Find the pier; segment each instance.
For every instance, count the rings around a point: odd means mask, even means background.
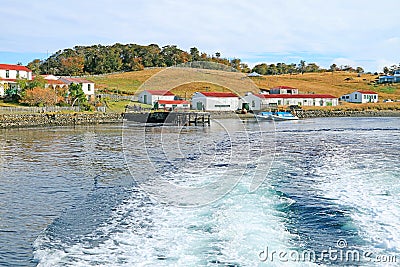
[[[206,112],[161,112],[155,111],[157,112],[144,112],[146,113],[132,112],[124,113],[124,118],[126,121],[130,121],[142,123],[155,123],[175,125],[183,126],[196,125],[194,126],[203,125],[210,125],[210,113]]]

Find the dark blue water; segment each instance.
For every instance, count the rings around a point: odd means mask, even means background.
[[[210,128],[197,127],[188,129],[128,127],[115,125],[69,128],[47,128],[3,130],[0,139],[0,266],[133,266],[140,265],[165,266],[313,266],[313,263],[279,259],[260,261],[259,253],[265,249],[300,253],[305,250],[312,250],[318,255],[330,248],[345,251],[350,250],[369,254],[358,262],[316,257],[316,264],[327,265],[379,266],[375,256],[397,256],[400,245],[400,200],[400,172],[400,118],[322,118],[273,124],[268,122],[261,126],[251,120],[243,124],[238,120],[214,122]],[[234,181],[235,187],[207,204],[189,208],[161,204],[162,196],[145,189],[145,183],[158,176],[180,186],[205,185],[212,180],[218,187]],[[185,196],[155,187],[175,201],[180,195],[182,203],[187,203],[187,196],[196,196],[196,190]],[[263,181],[256,191],[249,190],[253,181]],[[346,245],[338,247],[338,241],[345,241]]]

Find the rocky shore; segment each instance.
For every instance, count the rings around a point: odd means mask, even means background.
[[[347,110],[349,111],[331,110],[298,110],[293,112],[293,114],[294,114],[300,118],[304,118],[327,117],[400,117],[400,111],[382,110],[371,110],[359,111],[355,111]]]
[[[62,126],[85,125],[94,124],[117,123],[122,123],[123,119],[123,114],[117,113],[35,113],[33,114],[0,114],[0,128],[40,127],[43,126]],[[400,111],[383,110],[349,111],[319,110],[300,110],[292,112],[300,118],[333,117],[400,117]],[[254,118],[254,114],[250,113],[246,114],[237,114],[234,112],[210,112],[211,119],[240,118],[245,119]]]
[[[18,128],[23,127],[58,126],[68,126],[90,124],[119,123],[122,122],[122,114],[116,113],[62,113],[64,114],[56,113],[37,113],[35,114],[0,114],[0,128]]]

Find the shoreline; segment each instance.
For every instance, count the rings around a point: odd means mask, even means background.
[[[118,113],[38,113],[33,114],[0,114],[0,129],[20,128],[41,127],[67,126],[82,125],[90,125],[116,123],[123,123],[124,114]],[[400,117],[400,111],[386,110],[347,111],[319,110],[299,110],[299,111],[292,112],[300,118],[300,119],[330,117]],[[209,112],[211,116],[211,119],[227,119],[232,118],[249,119],[254,118],[254,113],[238,114],[234,112]]]
[[[33,114],[0,114],[0,129],[20,128],[41,127],[66,126],[85,125],[106,124],[111,123],[122,123],[123,114],[117,113],[37,113]]]

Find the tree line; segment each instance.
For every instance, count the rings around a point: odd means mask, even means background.
[[[230,60],[222,57],[220,52],[210,55],[200,51],[195,47],[190,48],[189,52],[183,50],[174,45],[169,45],[160,47],[156,44],[151,44],[146,46],[134,44],[118,44],[106,46],[102,45],[82,46],[60,50],[53,54],[48,58],[44,60],[35,59],[26,66],[36,74],[46,74],[74,76],[97,74],[104,74],[123,71],[135,71],[150,67],[168,67],[188,62],[199,61],[210,61],[230,66],[239,71],[250,72],[249,66],[245,64],[239,59],[235,58]]]
[[[245,73],[254,72],[264,75],[291,74],[314,72],[337,71],[345,71],[361,72],[365,71],[360,67],[354,68],[350,66],[339,66],[332,64],[329,69],[323,69],[315,63],[307,63],[302,59],[298,64],[294,63],[288,64],[284,63],[268,64],[264,63],[258,64],[251,69],[238,58],[229,59],[222,57],[220,52],[210,55],[200,51],[197,47],[192,47],[189,51],[185,51],[179,48],[175,45],[168,45],[160,47],[156,44],[145,45],[117,43],[112,45],[75,46],[75,47],[57,51],[45,60],[36,59],[29,63],[27,67],[31,69],[35,74],[51,74],[61,76],[75,76],[112,73],[113,72],[136,71],[151,67],[168,67],[184,63],[198,61],[206,61],[218,63],[228,66]]]

